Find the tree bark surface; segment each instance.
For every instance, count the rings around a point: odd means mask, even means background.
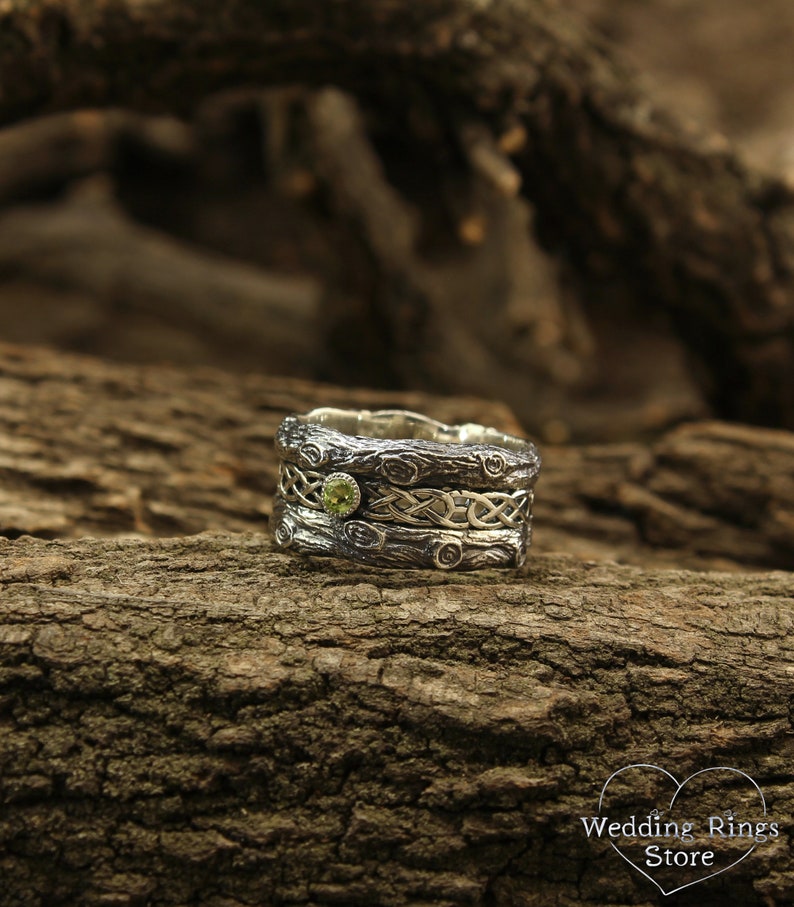
[[[682,777],[712,765],[735,765],[756,779],[784,832],[727,874],[676,895],[679,904],[786,904],[793,898],[788,840],[794,796],[790,707],[794,690],[793,579],[787,571],[738,573],[737,562],[791,564],[792,439],[789,434],[709,423],[678,429],[649,449],[634,445],[547,449],[537,497],[536,544],[525,569],[468,575],[377,569],[276,551],[264,531],[275,478],[272,436],[283,414],[321,403],[411,407],[450,421],[475,419],[515,430],[509,411],[481,401],[347,391],[292,380],[116,366],[56,353],[3,347],[0,362],[0,524],[0,903],[19,905],[255,904],[514,905],[656,904],[665,901],[651,884],[583,831],[579,817],[594,815],[601,787],[613,770],[650,761]],[[671,570],[681,544],[700,568],[719,559],[731,572]],[[637,561],[637,567],[604,559],[605,552]]]
[[[724,877],[678,895],[680,904],[786,904],[793,896],[788,836],[794,800],[790,707],[794,686],[794,643],[790,575],[663,572],[538,554],[522,572],[489,571],[469,577],[360,568],[341,562],[278,554],[263,534],[216,533],[169,540],[4,541],[0,622],[0,831],[3,904],[205,904],[564,905],[661,903],[649,882],[585,836],[579,816],[595,815],[601,786],[619,766],[651,762],[684,776],[707,766],[737,764],[757,781],[784,832]]]

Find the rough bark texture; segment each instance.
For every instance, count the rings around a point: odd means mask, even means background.
[[[208,369],[200,372],[112,365],[88,358],[4,345],[0,351],[0,534],[13,538],[26,533],[46,538],[137,533],[148,535],[184,535],[209,529],[260,530],[267,518],[276,481],[275,432],[283,416],[324,404],[370,408],[400,407],[422,412],[447,423],[473,421],[520,433],[512,414],[502,405],[474,399],[342,389],[295,380],[250,375],[243,378]],[[535,504],[536,550],[567,551],[585,558],[615,557],[641,564],[661,563],[727,567],[737,564],[791,568],[794,561],[794,439],[790,433],[716,423],[697,423],[677,428],[650,445],[635,443],[543,448],[544,463]]]
[[[784,833],[725,875],[675,896],[678,904],[786,905],[793,897],[788,840],[794,797],[790,711],[794,672],[790,576],[651,571],[538,554],[523,572],[490,572],[468,577],[360,568],[340,562],[278,554],[264,535],[222,533],[182,540],[4,541],[0,622],[0,767],[2,904],[172,904],[519,905],[652,904],[664,901],[647,881],[584,836],[579,816],[593,815],[602,784],[618,766],[651,761],[683,775],[710,765],[738,764],[758,781]]]
[[[476,905],[658,903],[651,884],[583,836],[578,816],[593,814],[601,784],[620,765],[651,760],[681,774],[715,764],[738,764],[757,780],[788,835],[791,808],[792,585],[790,573],[693,573],[657,568],[686,544],[689,560],[701,567],[715,557],[790,566],[794,441],[787,433],[709,424],[681,427],[647,450],[636,444],[547,450],[537,496],[536,542],[526,569],[454,577],[447,574],[374,569],[276,552],[264,531],[276,474],[272,437],[283,414],[319,403],[410,406],[447,421],[475,419],[515,431],[509,411],[481,401],[347,391],[292,380],[113,366],[89,359],[4,346],[0,359],[0,529],[0,865],[3,904],[293,904]],[[681,904],[785,904],[792,896],[785,834],[723,877],[676,896]],[[544,553],[561,546],[583,554],[619,553],[645,568]],[[135,535],[137,539],[49,540],[24,536]],[[150,538],[209,529],[216,531],[184,540]]]
[[[374,312],[390,333],[392,375],[458,390],[499,377],[507,361],[526,375],[512,402],[519,407],[540,384],[532,365],[564,390],[592,367],[576,318],[559,306],[542,305],[543,291],[502,259],[496,269],[479,255],[474,263],[438,243],[451,231],[427,229],[438,216],[451,217],[464,244],[486,243],[490,256],[506,246],[499,239],[504,224],[536,220],[541,239],[573,262],[580,281],[577,295],[599,305],[618,290],[646,310],[666,311],[702,368],[703,385],[720,415],[780,426],[794,426],[794,310],[791,191],[783,182],[750,173],[718,142],[697,138],[649,108],[599,44],[572,24],[553,2],[438,0],[420,5],[383,2],[261,4],[242,0],[220,6],[171,3],[88,5],[71,0],[35,4],[11,1],[2,12],[0,111],[6,119],[80,105],[118,103],[191,114],[207,90],[240,85],[334,84],[349,91],[363,117],[347,116],[333,93],[305,104],[317,148],[334,149],[333,137],[347,137],[342,154],[328,154],[317,170],[333,176],[328,196],[360,242],[356,260],[371,263],[366,281],[376,300]],[[446,266],[431,268],[402,241],[383,246],[376,226],[381,201],[402,226],[408,223],[412,180],[423,222],[415,237],[431,234],[430,258]],[[454,314],[480,305],[483,297],[495,299],[494,308],[462,331]],[[438,211],[420,187],[431,183],[458,201]],[[475,352],[469,369],[449,368],[462,350]],[[506,266],[518,295],[498,284]],[[528,311],[521,311],[521,296],[530,291],[537,293]],[[527,204],[514,196],[521,178]],[[337,112],[329,130],[328,105]]]

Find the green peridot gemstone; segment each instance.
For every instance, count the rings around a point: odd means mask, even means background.
[[[360,501],[360,492],[356,481],[349,475],[342,473],[330,475],[325,481],[322,488],[322,502],[324,510],[329,514],[342,517],[347,515],[357,508]]]

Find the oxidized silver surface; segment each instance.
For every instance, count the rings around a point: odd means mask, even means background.
[[[531,510],[541,463],[537,448],[529,441],[475,424],[448,426],[415,413],[399,410],[371,412],[323,408],[285,418],[276,435],[276,446],[281,460],[273,513],[273,526],[277,544],[303,553],[338,556],[382,566],[463,569],[522,565],[531,539]],[[325,511],[322,496],[323,483],[333,474],[346,474],[361,491],[354,510],[343,517]]]

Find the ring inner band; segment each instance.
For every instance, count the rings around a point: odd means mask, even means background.
[[[399,410],[385,410],[374,412],[363,410],[346,410],[323,406],[298,417],[301,423],[322,425],[348,435],[381,439],[423,440],[457,444],[487,444],[522,453],[529,444],[526,440],[473,423],[449,426],[420,415]]]

